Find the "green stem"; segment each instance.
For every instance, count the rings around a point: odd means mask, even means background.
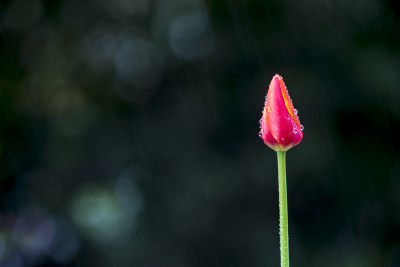
[[[280,221],[280,239],[281,261],[281,267],[289,267],[289,249],[288,226],[287,202],[286,172],[286,165],[285,161],[286,153],[285,151],[277,151],[278,167],[279,194],[279,199]]]

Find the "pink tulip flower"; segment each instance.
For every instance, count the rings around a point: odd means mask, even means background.
[[[293,106],[292,100],[291,100],[282,77],[276,74],[271,81],[266,99],[262,117],[260,121],[260,127],[261,129],[259,135],[263,140],[265,144],[276,151],[286,151],[298,144],[303,139],[303,127],[300,123],[299,119],[297,115],[297,111]]]

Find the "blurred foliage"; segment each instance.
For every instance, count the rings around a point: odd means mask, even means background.
[[[283,76],[305,129],[303,142],[287,154],[291,261],[293,266],[400,266],[400,143],[397,137],[400,127],[400,5],[394,0],[319,1],[205,0],[8,0],[0,3],[0,180],[1,204],[0,227],[0,266],[279,266],[278,205],[276,155],[258,138],[258,124],[268,84],[275,72]]]

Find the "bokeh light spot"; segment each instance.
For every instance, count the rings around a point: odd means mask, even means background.
[[[136,223],[136,217],[141,205],[141,198],[130,179],[124,175],[117,179],[115,189],[99,185],[92,185],[81,188],[72,201],[71,213],[74,221],[87,235],[92,240],[101,244],[110,244],[118,246],[128,239]]]

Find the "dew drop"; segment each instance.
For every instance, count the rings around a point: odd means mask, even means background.
[[[259,137],[262,137],[262,134],[260,130],[259,135]]]
[[[302,124],[300,128],[303,132],[304,129],[304,126]]]
[[[298,115],[296,114],[298,114],[298,110],[296,109],[294,109],[294,114]]]
[[[271,107],[267,107],[267,111],[270,112],[271,111]]]

